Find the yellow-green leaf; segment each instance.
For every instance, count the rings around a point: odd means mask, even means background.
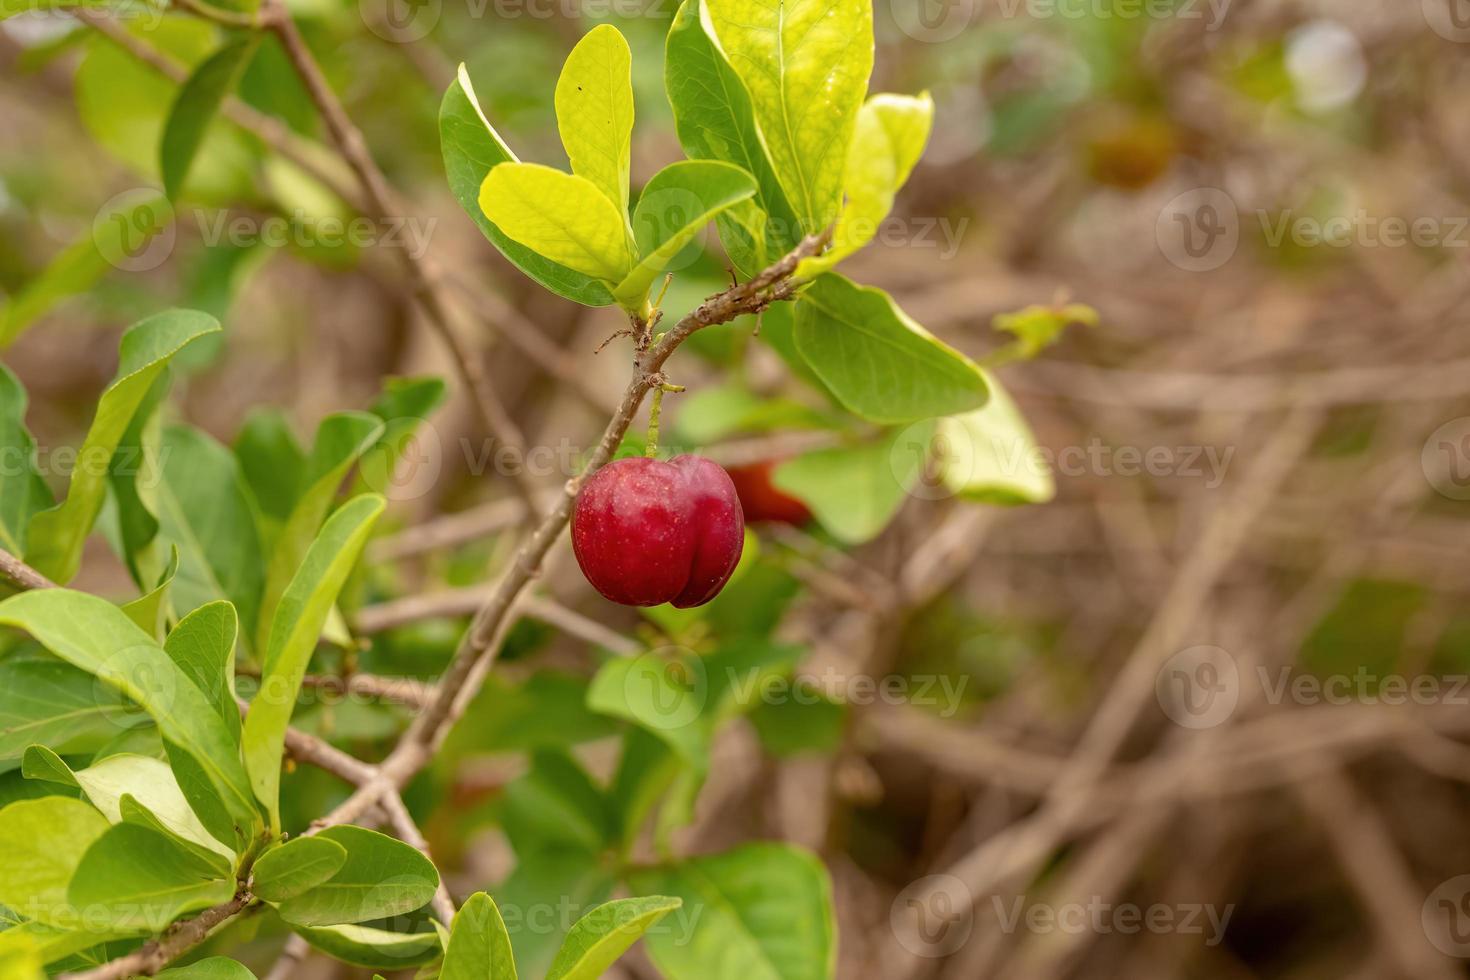
[[[754,179],[738,167],[714,161],[685,161],[673,164],[656,174],[644,188],[637,205],[633,223],[640,259],[636,267],[614,290],[614,295],[625,307],[640,308],[652,283],[666,269],[676,269],[675,258],[714,217],[734,205],[753,197],[757,189]]]
[[[904,185],[922,153],[932,125],[935,105],[927,92],[916,97],[888,94],[874,95],[860,110],[848,156],[844,180],[845,203],[834,230],[832,245],[826,254],[801,262],[796,275],[808,279],[833,267],[839,262],[867,245],[891,210],[898,190]]]
[[[962,497],[988,503],[1007,504],[1047,502],[1055,496],[1055,481],[1050,466],[1039,454],[1034,435],[1017,405],[990,372],[984,374],[990,391],[990,401],[980,410],[940,420],[936,448],[936,464],[945,487]]]
[[[575,47],[564,64],[555,92],[555,107],[561,139],[569,157],[573,173],[594,183],[608,198],[622,216],[628,214],[631,142],[634,108],[631,74],[631,51],[621,32],[606,23],[587,33]]]
[[[546,258],[576,271],[613,283],[621,282],[631,269],[633,260],[628,241],[625,219],[597,186],[585,178],[537,164],[503,163],[492,169],[482,184],[479,201],[484,214],[509,238]]]
[[[873,17],[871,0],[704,0],[701,17],[706,31],[748,91],[761,137],[789,202],[807,233],[822,230],[836,218],[840,207],[847,152],[873,64]]]

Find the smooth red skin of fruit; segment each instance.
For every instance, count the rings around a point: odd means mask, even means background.
[[[753,465],[731,468],[729,475],[734,484],[747,520],[753,522],[768,521],[800,526],[809,522],[813,515],[804,503],[776,488],[772,480],[772,472],[781,461],[769,460]]]
[[[575,556],[586,578],[605,598],[624,605],[653,606],[668,602],[680,608],[699,606],[713,599],[724,587],[739,560],[744,544],[744,517],[734,484],[721,466],[703,457],[684,455],[665,462],[647,458],[626,458],[606,465],[589,479],[578,496],[572,518],[572,540]]]

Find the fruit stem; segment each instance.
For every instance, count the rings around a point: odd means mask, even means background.
[[[659,427],[664,387],[661,385],[653,390],[647,434],[645,454],[647,458],[656,458],[658,449]]]
[[[667,392],[680,393],[686,390],[685,386],[672,384],[664,380],[660,380],[657,385],[653,388],[648,429],[647,431],[645,455],[649,458],[657,457],[659,428],[663,396]]]

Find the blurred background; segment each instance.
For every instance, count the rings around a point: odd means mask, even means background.
[[[876,244],[849,264],[852,278],[889,288],[913,319],[978,360],[1007,345],[993,318],[1033,304],[1087,303],[1100,318],[998,373],[1029,419],[1058,491],[1046,505],[977,507],[923,482],[875,541],[843,549],[818,530],[764,528],[754,568],[698,623],[610,606],[590,591],[560,546],[541,588],[587,620],[577,634],[530,620],[519,626],[482,698],[410,799],[455,890],[575,901],[585,870],[528,865],[506,838],[504,798],[535,747],[574,742],[589,768],[607,773],[609,721],[583,707],[590,643],[761,631],[806,648],[802,671],[839,700],[800,712],[770,703],[722,732],[712,776],[676,846],[693,854],[753,838],[791,839],[817,851],[834,876],[842,978],[1265,978],[1369,980],[1465,977],[1470,956],[1470,614],[1465,611],[1470,488],[1470,183],[1470,4],[1449,0],[878,0],[875,91],[932,91],[939,113],[929,149]],[[456,299],[455,320],[524,434],[532,480],[554,492],[598,434],[627,374],[616,314],[552,298],[503,262],[454,203],[440,163],[436,110],[458,63],[465,62],[487,113],[523,158],[563,163],[551,101],[564,54],[594,22],[614,22],[635,47],[634,187],[679,154],[661,78],[672,0],[302,0],[291,5],[331,80],[405,204],[395,220],[352,231],[353,205],[334,194],[323,126],[275,47],[261,48],[239,91],[300,153],[291,163],[238,126],[218,124],[167,230],[148,238],[159,131],[177,85],[167,68],[193,65],[218,44],[218,28],[137,4],[87,26],[62,13],[0,23],[0,344],[32,396],[29,418],[42,452],[79,444],[127,323],[169,304],[209,309],[226,321],[226,339],[181,372],[175,409],[226,443],[263,411],[304,438],[326,412],[367,406],[387,375],[451,374],[445,352],[418,315],[394,248],[430,257]],[[389,492],[395,502],[368,577],[366,669],[433,678],[465,623],[462,588],[492,580],[509,558],[517,503],[462,389],[455,385]],[[785,457],[833,441],[823,400],[744,322],[700,334],[670,366],[690,394],[667,399],[669,440],[733,464]],[[297,712],[301,724],[368,755],[400,730],[406,709],[325,697]],[[678,274],[665,307],[680,314],[727,279],[715,236]],[[298,825],[326,809],[343,790],[320,773],[299,771],[288,789]],[[99,543],[78,586],[122,595],[131,588],[121,563]],[[266,929],[249,946],[267,969],[281,940]],[[302,975],[351,974],[317,958]],[[160,55],[146,65],[129,38]]]

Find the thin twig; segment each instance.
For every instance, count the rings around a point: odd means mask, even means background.
[[[163,968],[170,962],[204,941],[219,926],[245,909],[253,899],[250,893],[243,889],[229,901],[207,909],[194,918],[176,924],[164,935],[147,943],[137,951],[109,962],[92,970],[65,975],[65,980],[117,980],[136,975],[150,976]]]
[[[28,590],[54,588],[56,584],[39,572],[8,552],[0,549],[0,580],[20,590]]]
[[[385,219],[407,211],[371,155],[365,139],[330,86],[295,23],[280,0],[273,0],[266,6],[279,12],[267,20],[342,154],[364,190],[370,216]],[[447,302],[438,289],[439,276],[427,257],[416,256],[410,249],[397,248],[413,291],[428,317],[429,322],[449,350],[456,370],[467,389],[488,432],[500,443],[511,448],[522,460],[526,454],[526,441],[503,404],[491,388],[481,358],[467,347],[453,327]],[[523,466],[512,475],[512,484],[532,513],[538,513],[536,486]]]
[[[485,587],[468,587],[413,596],[365,607],[356,614],[354,625],[357,634],[369,635],[427,619],[460,617],[475,613],[490,597],[492,589]],[[623,655],[636,655],[644,648],[636,641],[550,599],[537,596],[522,596],[517,607],[517,613],[556,627],[570,635]]]
[[[523,545],[462,638],[452,661],[438,682],[433,700],[412,724],[381,766],[382,778],[359,788],[350,798],[325,818],[322,825],[350,821],[373,806],[381,794],[400,788],[427,763],[440,742],[477,693],[507,632],[514,623],[513,608],[524,587],[538,574],[542,561],[569,521],[572,506],[584,480],[610,460],[647,394],[666,380],[661,373],[665,363],[682,342],[699,329],[759,311],[794,294],[799,284],[789,279],[802,258],[820,253],[829,239],[831,231],[808,237],[791,253],[751,281],[730,288],[706,301],[654,341],[646,324],[634,357],[632,375],[621,401],[582,473],[567,482],[558,501]]]

